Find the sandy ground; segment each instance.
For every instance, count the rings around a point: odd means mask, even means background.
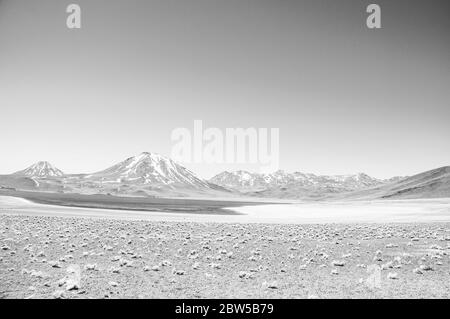
[[[2,197],[0,203],[0,298],[445,298],[450,298],[450,224],[448,220],[448,200],[424,201],[361,203],[343,203],[330,206],[314,204],[294,205],[290,208],[281,205],[258,207],[244,208],[246,215],[215,216],[98,210],[55,207],[33,204],[24,200]],[[367,216],[378,212],[376,224]],[[297,212],[306,212],[302,218],[296,216]],[[333,224],[335,217],[343,223]]]

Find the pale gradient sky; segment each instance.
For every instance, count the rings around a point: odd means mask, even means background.
[[[24,168],[39,160],[47,160],[67,173],[94,172],[145,150],[170,156],[172,144],[170,133],[176,127],[192,128],[194,119],[201,119],[206,127],[280,127],[280,169],[330,175],[363,172],[379,178],[412,174],[450,164],[450,25],[448,0],[417,1],[411,0],[382,1],[346,0],[176,0],[94,0],[50,1],[0,0],[0,174],[7,174]],[[365,25],[365,7],[374,1],[382,7],[382,30],[368,30]],[[67,30],[65,9],[69,3],[78,3],[82,9],[82,30]],[[255,168],[246,166],[185,165],[205,178],[226,169]]]

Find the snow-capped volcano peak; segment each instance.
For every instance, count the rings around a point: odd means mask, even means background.
[[[89,178],[99,179],[105,182],[122,182],[138,184],[161,185],[169,185],[176,184],[199,188],[209,187],[209,184],[184,167],[169,158],[155,153],[144,152],[136,156],[131,157],[103,171],[92,174]]]
[[[48,162],[44,161],[40,161],[36,163],[29,167],[24,170],[13,173],[16,175],[21,175],[31,177],[39,177],[43,178],[48,177],[60,177],[64,175],[64,173],[60,170],[55,167]]]

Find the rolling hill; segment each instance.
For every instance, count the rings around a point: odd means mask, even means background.
[[[384,185],[341,195],[340,198],[351,199],[414,199],[441,198],[450,197],[450,166],[443,167],[420,173],[404,179]]]

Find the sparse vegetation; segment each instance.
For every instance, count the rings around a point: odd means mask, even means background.
[[[0,298],[186,298],[230,297],[253,298],[367,298],[401,298],[450,298],[450,224],[408,224],[300,225],[158,222],[62,217],[13,216],[0,215]],[[374,265],[381,272],[380,283],[368,285],[370,274],[367,269]]]

